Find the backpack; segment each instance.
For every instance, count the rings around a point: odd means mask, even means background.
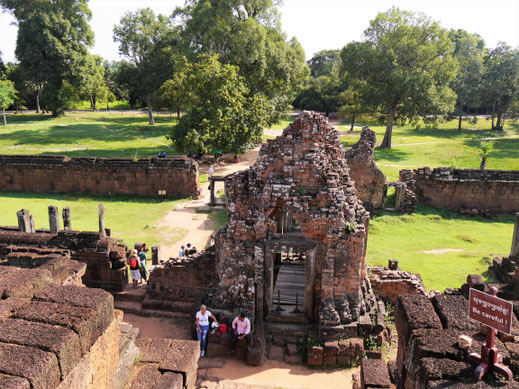
[[[227,325],[225,324],[220,324],[218,330],[218,335],[226,334],[227,332]]]
[[[134,255],[133,254],[130,258],[130,268],[132,269],[136,269],[138,267],[137,262],[138,261],[136,256]]]

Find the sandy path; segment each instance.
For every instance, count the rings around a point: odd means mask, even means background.
[[[162,247],[162,254],[163,258],[177,257],[181,246],[190,243],[199,250],[205,249],[216,228],[215,224],[209,217],[208,213],[196,211],[202,209],[207,209],[210,199],[210,193],[208,189],[208,184],[201,185],[201,195],[200,199],[190,201],[179,204],[175,210],[170,212],[162,219],[158,223],[158,227],[181,227],[189,231],[183,240],[173,245]],[[214,166],[215,176],[224,176],[247,168],[256,161],[259,151],[259,147],[256,147],[241,157],[240,163],[222,162]],[[207,174],[209,165],[201,165],[198,172]],[[216,191],[223,190],[223,182],[216,183]]]
[[[271,361],[266,361],[261,367],[248,366],[244,362],[232,359],[227,360],[217,359],[208,359],[208,362],[219,367],[203,369],[199,368],[198,375],[200,381],[206,380],[213,381],[231,380],[238,383],[245,384],[281,388],[352,388],[352,374],[357,372],[361,369],[357,368],[346,370],[322,370],[310,369],[301,365],[292,365],[281,362]]]

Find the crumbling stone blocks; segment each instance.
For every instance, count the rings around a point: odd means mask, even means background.
[[[136,340],[136,344],[141,351],[140,357],[143,362],[148,363],[161,363],[165,358],[172,343],[172,339],[166,338],[141,338]]]
[[[337,355],[337,364],[347,364],[355,360],[361,360],[364,355],[364,342],[362,338],[349,338],[351,339],[342,340],[338,342],[339,348]]]
[[[159,369],[162,373],[167,372],[178,373],[182,375],[183,379],[183,387],[190,389],[195,388],[198,360],[200,356],[199,348],[200,350],[199,342],[195,341],[179,340],[173,340],[172,344],[165,358],[159,365]]]
[[[0,387],[6,389],[31,389],[31,387],[30,383],[27,379],[20,377],[2,374],[0,372]]]
[[[465,329],[477,329],[479,326],[468,318],[468,301],[462,295],[449,295],[441,294],[436,296],[431,300],[442,323],[444,328]]]
[[[169,372],[165,372],[165,373],[161,375],[153,387],[153,389],[183,389],[183,379],[181,374],[177,374]]]
[[[0,342],[6,343],[17,344],[23,346],[31,346],[42,350],[51,352],[55,354],[58,360],[61,374],[61,379],[64,379],[74,368],[78,363],[81,357],[81,349],[78,335],[73,331],[67,328],[39,323],[34,323],[16,319],[9,319],[0,324]]]
[[[337,362],[337,355],[339,351],[339,346],[338,341],[334,341],[332,342],[325,342],[324,347],[324,363],[329,366],[334,366]]]
[[[32,298],[35,292],[44,287],[52,282],[51,274],[48,270],[38,269],[22,269],[14,267],[5,267],[0,275],[0,297],[5,298],[11,297]]]
[[[361,367],[361,378],[362,388],[388,388],[392,385],[390,379],[386,362],[382,360],[374,359],[363,359]]]
[[[0,343],[0,373],[22,377],[28,379],[33,389],[53,389],[57,387],[60,381],[60,373],[57,359],[55,354],[31,347],[23,347],[23,346]]]
[[[132,382],[130,389],[144,389],[153,388],[153,386],[161,376],[161,374],[158,370],[158,364],[150,364],[144,366],[139,372],[135,379]]]

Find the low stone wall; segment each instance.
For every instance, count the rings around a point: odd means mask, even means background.
[[[443,207],[456,210],[464,209],[503,213],[509,213],[519,210],[519,171],[489,170],[442,168],[431,169],[427,167],[414,170],[411,175],[409,170],[400,170],[400,180],[408,182],[408,187],[413,188],[420,201],[435,207]]]
[[[370,281],[373,289],[377,296],[387,302],[396,303],[398,296],[405,294],[418,294],[425,295],[426,293],[420,274],[415,274],[403,271],[399,268],[392,269],[378,265],[370,268]]]
[[[133,160],[120,158],[110,158],[51,156],[14,155],[0,155],[0,190],[13,191],[59,193],[84,193],[96,195],[104,195],[127,194],[141,196],[157,196],[159,191],[166,191],[165,196],[169,197],[178,196],[191,196],[198,197],[200,193],[198,181],[198,164],[193,160],[183,157],[161,159],[157,158]]]

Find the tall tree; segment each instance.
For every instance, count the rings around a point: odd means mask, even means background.
[[[339,78],[337,73],[334,73],[327,76],[311,77],[299,93],[293,103],[296,108],[307,110],[312,110],[322,112],[328,115],[332,112],[337,112],[339,106],[340,96],[342,92],[346,89],[346,85],[343,79]]]
[[[260,140],[264,126],[268,117],[266,99],[260,95],[251,95],[243,77],[239,76],[237,67],[219,62],[216,55],[204,58],[193,64],[188,65],[185,73],[183,90],[187,91],[184,105],[186,113],[180,117],[171,134],[170,138],[178,149],[186,153],[207,154],[217,150],[226,153],[238,154],[244,152],[249,144]]]
[[[119,42],[119,52],[130,61],[130,65],[135,67],[137,77],[132,81],[137,85],[136,92],[146,101],[150,125],[154,124],[152,109],[152,98],[166,79],[170,78],[174,70],[176,32],[168,18],[160,14],[156,15],[150,8],[144,8],[133,13],[128,11],[121,19],[119,24],[114,27],[114,41]]]
[[[491,49],[484,61],[485,68],[483,77],[482,88],[483,97],[491,104],[492,110],[492,129],[503,130],[504,116],[507,112],[519,99],[519,50],[514,49],[500,41],[495,49]],[[494,125],[494,118],[498,121]]]
[[[462,121],[468,110],[476,110],[480,105],[480,92],[483,69],[483,63],[485,43],[478,34],[470,34],[463,30],[459,29],[449,31],[449,36],[455,45],[454,55],[459,65],[459,71],[456,77],[451,83],[451,87],[457,95],[456,107],[453,112],[449,115],[458,118],[458,130],[462,130]]]
[[[16,91],[14,87],[14,83],[9,80],[4,80],[0,79],[0,107],[2,110],[4,126],[7,126],[6,115],[5,110],[14,103],[16,96]]]
[[[363,88],[359,91],[364,105],[380,112],[387,116],[387,124],[384,138],[380,147],[391,148],[393,121],[398,116],[403,120],[416,118],[423,115],[443,115],[452,110],[455,103],[455,94],[449,86],[450,81],[456,76],[457,65],[452,55],[453,45],[445,29],[441,28],[438,22],[433,21],[422,14],[402,11],[397,8],[392,8],[386,12],[378,14],[364,33],[365,40],[361,42],[352,42],[341,50],[341,69],[347,77],[362,82]]]
[[[189,0],[185,8],[177,8],[173,15],[174,19],[181,27],[181,42],[187,57],[191,61],[197,60],[199,54],[218,55],[220,62],[237,66],[240,74],[245,80],[251,95],[260,94],[268,100],[270,107],[269,124],[275,122],[286,112],[293,97],[293,92],[301,87],[309,72],[305,59],[304,52],[298,41],[294,38],[287,40],[286,34],[282,31],[277,6],[280,0]]]
[[[340,62],[340,50],[336,49],[325,49],[327,50],[322,50],[313,55],[311,59],[307,61],[310,69],[310,75],[313,77],[330,76],[331,73],[336,70],[337,67]]]
[[[88,55],[81,77],[78,93],[80,97],[90,100],[92,110],[97,110],[97,101],[107,101],[110,96],[110,92],[106,84],[105,77],[105,69],[102,63],[102,59],[100,56]]]
[[[18,32],[16,49],[15,53],[26,79],[35,85],[44,87],[45,103],[55,116],[63,115],[63,110],[71,96],[71,86],[78,84],[82,67],[87,54],[87,48],[93,44],[93,35],[88,23],[91,17],[91,12],[85,0],[0,0],[0,4],[14,15],[18,24]]]

